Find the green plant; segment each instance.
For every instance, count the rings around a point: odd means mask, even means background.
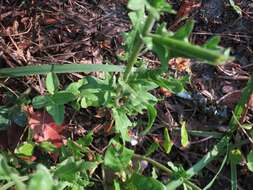
[[[214,160],[219,156],[225,154],[221,169],[228,159],[231,165],[232,177],[232,188],[236,189],[236,164],[238,164],[238,151],[229,143],[244,111],[244,106],[247,102],[252,91],[252,78],[244,91],[242,98],[235,110],[230,123],[231,128],[229,134],[214,134],[221,141],[197,163],[187,170],[180,166],[176,166],[172,163],[168,163],[169,168],[145,156],[135,154],[133,150],[125,147],[126,142],[130,141],[129,129],[135,127],[131,117],[135,115],[147,112],[148,116],[146,127],[142,130],[141,135],[146,135],[154,123],[157,113],[155,106],[158,100],[151,91],[161,86],[174,93],[182,92],[187,81],[183,78],[172,78],[167,72],[169,59],[175,57],[183,57],[199,59],[209,64],[216,65],[223,63],[230,58],[229,51],[218,46],[219,38],[214,37],[202,46],[193,45],[189,41],[189,37],[193,29],[194,24],[191,20],[174,33],[166,30],[165,24],[155,24],[164,12],[174,13],[170,5],[164,0],[129,0],[128,7],[131,11],[129,17],[133,26],[131,31],[125,34],[126,66],[98,65],[78,66],[74,65],[27,67],[15,69],[0,69],[0,77],[13,76],[20,76],[47,73],[46,81],[47,95],[33,97],[32,104],[35,109],[45,108],[53,118],[56,124],[61,125],[64,121],[64,105],[68,104],[78,111],[82,108],[95,107],[103,107],[110,110],[114,121],[114,129],[116,137],[111,140],[103,157],[91,151],[89,147],[92,141],[91,137],[75,141],[71,140],[57,152],[60,156],[59,158],[62,162],[50,168],[40,165],[33,169],[36,173],[22,176],[8,164],[4,157],[0,156],[0,173],[5,184],[0,189],[6,189],[14,185],[19,189],[37,189],[34,184],[41,183],[41,189],[81,189],[93,184],[90,177],[98,165],[102,164],[103,175],[105,179],[109,170],[118,176],[102,182],[105,189],[112,187],[116,189],[131,189],[142,190],[144,183],[147,190],[175,189],[182,184],[185,189],[201,189],[190,181],[191,177],[198,174],[206,165]],[[64,90],[59,89],[60,83],[56,74],[65,72],[70,68],[69,72],[86,72],[97,71],[120,72],[118,76],[113,73],[106,73],[105,77],[101,79],[89,76],[72,83]],[[155,167],[167,173],[170,178],[166,185],[156,179],[142,175],[141,170],[132,166],[130,162],[144,160],[150,163]],[[147,50],[152,51],[159,58],[161,65],[157,68],[149,69],[145,63],[136,64],[140,54]],[[170,153],[173,145],[167,129],[164,133],[165,141],[163,145],[166,153]],[[185,123],[183,122],[181,130],[181,143],[183,147],[187,146],[189,141]],[[32,154],[32,145],[24,143],[16,152],[28,156]],[[92,162],[88,162],[83,159],[88,152],[92,152],[95,158]],[[252,170],[252,152],[248,157],[248,166]],[[155,143],[148,154],[160,146]],[[205,188],[209,188],[217,176]],[[23,182],[29,180],[28,185]],[[49,152],[55,152],[54,148]]]
[[[54,117],[55,121],[59,124],[63,122],[63,116],[55,113],[63,113],[63,104],[71,102],[75,109],[91,107],[106,107],[112,110],[112,114],[115,120],[115,129],[121,136],[124,141],[128,141],[127,129],[132,125],[129,116],[143,113],[147,109],[149,118],[146,129],[143,132],[143,134],[147,133],[153,123],[157,113],[154,107],[158,100],[149,92],[158,87],[164,87],[174,93],[178,93],[184,90],[184,80],[181,80],[163,76],[167,69],[168,60],[172,57],[177,56],[188,57],[206,60],[211,64],[216,64],[221,63],[228,59],[228,51],[224,51],[216,45],[219,41],[212,39],[201,47],[200,46],[192,45],[188,42],[188,38],[193,28],[193,22],[190,21],[175,33],[167,32],[164,25],[158,26],[155,32],[151,34],[150,32],[154,25],[155,21],[159,19],[160,12],[173,12],[169,4],[162,1],[146,1],[129,1],[128,7],[134,11],[128,13],[133,25],[132,31],[125,35],[125,44],[127,55],[127,64],[123,73],[118,77],[112,74],[107,74],[104,79],[99,79],[89,76],[82,79],[69,85],[65,91],[57,91],[58,81],[57,77],[52,71],[48,74],[46,82],[48,91],[51,95],[35,97],[33,100],[33,106],[36,108],[46,107],[48,112]],[[137,59],[145,44],[147,48],[157,54],[161,62],[161,67],[149,70],[144,63],[137,68],[133,68]],[[145,13],[146,8],[150,14],[146,15]]]

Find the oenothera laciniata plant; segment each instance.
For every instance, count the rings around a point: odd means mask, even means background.
[[[132,126],[129,116],[140,114],[147,110],[148,114],[147,128],[142,133],[146,134],[151,127],[157,114],[154,106],[157,103],[158,99],[149,92],[158,87],[164,87],[174,93],[178,93],[184,90],[184,84],[185,80],[175,79],[166,75],[168,60],[173,57],[189,57],[203,60],[214,65],[222,63],[228,59],[228,52],[217,46],[220,38],[214,37],[201,47],[189,43],[188,39],[193,27],[193,21],[187,22],[184,26],[174,33],[166,30],[165,24],[158,24],[154,27],[155,22],[159,20],[161,14],[165,12],[174,13],[170,5],[162,0],[155,0],[151,1],[143,0],[130,0],[128,6],[131,11],[129,17],[132,23],[132,30],[125,34],[125,44],[127,60],[126,68],[118,77],[110,73],[106,74],[105,79],[98,79],[92,76],[88,76],[76,82],[72,83],[63,91],[58,90],[59,82],[55,73],[50,72],[47,76],[46,81],[46,86],[50,95],[42,96],[38,96],[33,99],[33,106],[36,108],[46,107],[47,111],[52,115],[57,124],[61,124],[64,119],[64,104],[69,103],[76,109],[92,107],[105,107],[112,110],[112,114],[115,121],[115,132],[119,134],[124,141],[129,141],[128,128]],[[152,69],[147,69],[147,65],[144,64],[134,67],[139,55],[147,49],[152,51],[159,57],[161,64],[160,68]],[[155,31],[151,33],[152,29]]]
[[[37,108],[45,107],[59,125],[64,121],[64,104],[70,103],[76,109],[92,107],[104,107],[110,109],[115,122],[115,131],[121,138],[125,142],[130,140],[128,129],[134,126],[129,118],[134,115],[144,113],[146,110],[148,114],[148,120],[146,128],[141,132],[144,136],[152,126],[157,114],[155,106],[158,101],[156,97],[151,94],[151,91],[159,87],[165,88],[174,93],[178,93],[184,90],[185,79],[176,79],[168,76],[167,70],[169,59],[173,57],[183,57],[199,59],[209,64],[215,65],[223,63],[229,58],[229,51],[218,47],[219,38],[215,37],[211,39],[202,46],[192,45],[188,39],[193,29],[194,21],[188,21],[185,25],[175,32],[167,31],[164,23],[160,24],[156,23],[164,12],[174,13],[170,5],[163,0],[130,0],[127,7],[131,10],[129,17],[132,23],[132,30],[125,34],[126,66],[123,72],[118,75],[111,73],[107,73],[103,79],[88,76],[76,82],[72,83],[63,91],[58,90],[59,83],[56,75],[52,72],[48,74],[46,81],[46,85],[50,94],[45,96],[38,96],[33,99],[33,106]],[[176,172],[184,180],[177,184],[182,184],[193,189],[200,189],[186,179],[192,176],[182,169],[176,167],[171,164],[172,171],[156,162],[135,154],[132,150],[126,148],[113,139],[104,157],[104,166],[115,172],[120,172],[128,170],[132,174],[127,179],[124,184],[128,189],[142,189],[144,184],[149,189],[165,189],[166,187],[158,181],[152,178],[142,176],[136,171],[129,170],[128,165],[132,158],[139,159],[146,159],[153,165],[165,171],[171,175]],[[146,63],[136,64],[140,54],[148,50],[151,51],[157,55],[161,63],[159,68],[148,69]],[[120,189],[120,184],[114,180],[114,189]]]

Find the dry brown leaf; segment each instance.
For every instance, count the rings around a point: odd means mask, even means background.
[[[174,58],[170,59],[169,64],[170,65],[172,69],[174,69],[179,72],[182,72],[187,70],[188,68],[189,70],[190,63],[190,59],[179,57],[178,58]]]
[[[47,112],[35,111],[34,111],[32,107],[28,107],[27,110],[28,116],[29,114],[28,123],[29,127],[33,130],[33,137],[36,142],[50,141],[53,144],[58,148],[60,148],[64,143],[64,138],[61,134],[65,128],[65,125],[63,125],[57,126],[54,122],[52,118]]]
[[[201,3],[197,0],[184,0],[181,5],[179,11],[177,13],[177,18],[180,18],[189,16],[189,15],[195,8],[200,7]]]
[[[197,8],[201,6],[201,2],[200,4],[199,0],[186,0],[182,1],[181,5],[178,11],[177,10],[177,14],[174,22],[170,27],[170,29],[174,29],[182,20],[189,16],[192,11]]]
[[[167,89],[163,87],[162,86],[159,90],[160,93],[162,94],[166,97],[171,97],[172,96],[172,92]]]

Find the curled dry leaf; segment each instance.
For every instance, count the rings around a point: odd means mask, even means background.
[[[66,126],[62,125],[59,126],[55,124],[52,118],[47,112],[43,111],[34,111],[32,107],[27,107],[26,112],[27,110],[28,116],[28,123],[29,127],[33,130],[33,137],[36,142],[50,141],[53,144],[58,148],[62,146],[64,143],[64,137],[61,135],[65,127]]]
[[[172,29],[176,28],[179,23],[191,14],[192,11],[201,6],[201,2],[198,0],[183,0],[179,9],[177,12],[177,14],[174,22],[170,27],[170,29]]]
[[[201,2],[198,0],[183,0],[179,10],[177,13],[177,17],[184,17],[189,15],[194,9],[199,7],[201,6]]]
[[[163,87],[162,86],[159,90],[160,93],[162,94],[166,97],[171,97],[172,96],[172,92],[167,89]]]
[[[169,61],[169,65],[170,65],[172,69],[174,69],[179,72],[187,71],[189,69],[190,63],[190,59],[179,57],[177,58],[173,58]]]

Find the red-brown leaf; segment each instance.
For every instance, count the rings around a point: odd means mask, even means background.
[[[177,13],[177,18],[184,17],[190,16],[189,15],[195,8],[200,7],[201,3],[199,1],[195,0],[184,0],[181,5],[179,11]]]
[[[179,10],[178,9],[177,14],[175,20],[171,26],[170,27],[171,30],[175,29],[180,22],[185,18],[189,16],[193,10],[201,6],[201,2],[200,4],[199,0],[183,0],[181,4]]]
[[[33,131],[33,137],[36,142],[49,141],[51,142],[58,148],[62,146],[64,141],[63,137],[61,134],[65,127],[64,125],[57,126],[54,122],[52,118],[48,113],[44,111],[45,112],[38,111],[34,111],[32,107],[28,107],[27,110],[27,112],[29,116],[28,124],[29,126]]]

